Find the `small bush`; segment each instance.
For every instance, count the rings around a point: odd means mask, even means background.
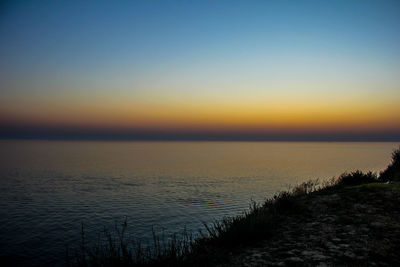
[[[380,174],[380,179],[384,180],[385,181],[400,181],[400,148],[392,152],[392,160],[388,167],[383,171]]]
[[[378,182],[378,179],[376,174],[371,172],[369,172],[365,174],[358,170],[349,174],[345,173],[340,176],[339,177],[336,183],[337,186],[353,186],[370,183]]]

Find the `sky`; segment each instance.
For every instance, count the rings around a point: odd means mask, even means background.
[[[166,140],[231,140],[400,141],[400,1],[154,1],[44,1],[0,1],[0,138]]]

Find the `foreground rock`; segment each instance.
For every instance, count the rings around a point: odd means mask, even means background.
[[[318,191],[302,197],[299,201],[302,211],[292,215],[288,215],[280,226],[276,229],[278,233],[267,241],[261,242],[249,248],[243,248],[233,253],[230,261],[222,265],[223,266],[363,266],[400,266],[400,184],[371,183],[371,184]]]

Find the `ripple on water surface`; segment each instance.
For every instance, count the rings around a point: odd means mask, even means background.
[[[391,143],[329,143],[197,142],[88,142],[0,141],[0,226],[0,256],[14,256],[26,265],[52,265],[65,263],[65,246],[75,247],[79,244],[81,223],[84,224],[88,242],[94,242],[104,227],[113,228],[116,221],[122,223],[127,217],[129,234],[144,240],[150,237],[152,225],[158,231],[164,230],[167,235],[187,228],[194,232],[203,227],[203,222],[209,223],[224,216],[232,216],[240,213],[248,207],[251,199],[259,201],[291,185],[313,178],[329,178],[354,169],[377,171],[383,169],[389,161],[391,152],[399,144]]]

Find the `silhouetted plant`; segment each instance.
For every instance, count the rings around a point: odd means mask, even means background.
[[[349,174],[347,173],[341,174],[337,180],[336,185],[337,186],[353,186],[370,183],[378,182],[378,178],[376,174],[371,172],[369,172],[365,174],[358,170]]]
[[[390,164],[385,170],[380,173],[380,179],[384,180],[385,181],[400,181],[400,148],[392,152],[392,160]]]

